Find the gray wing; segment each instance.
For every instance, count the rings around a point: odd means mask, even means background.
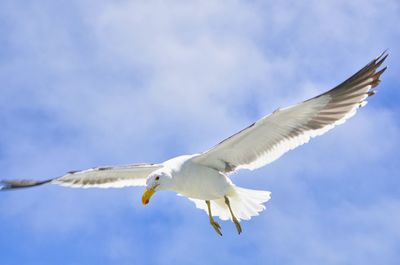
[[[120,188],[128,186],[145,186],[147,176],[152,172],[162,167],[160,164],[132,164],[134,165],[116,166],[110,166],[98,167],[80,171],[73,171],[68,173],[61,177],[42,181],[28,180],[8,180],[0,181],[0,190],[32,187],[45,184],[55,184],[69,187],[84,188]]]
[[[288,151],[308,142],[312,138],[323,134],[337,125],[342,123],[355,114],[358,109],[366,104],[366,98],[376,93],[371,89],[377,86],[380,82],[379,78],[386,68],[378,69],[388,56],[383,53],[341,84],[325,93],[296,105],[277,110],[271,114],[259,120],[245,129],[223,141],[208,151],[192,159],[195,162],[227,173],[240,169],[256,169],[272,162]]]

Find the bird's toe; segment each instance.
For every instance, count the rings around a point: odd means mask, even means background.
[[[210,221],[210,223],[214,229],[217,233],[218,234],[221,236],[222,236],[221,227],[218,222],[212,221]]]

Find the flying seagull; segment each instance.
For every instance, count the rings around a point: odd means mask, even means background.
[[[146,186],[145,190],[142,196],[142,203],[146,205],[155,192],[162,190],[171,190],[192,200],[198,208],[203,209],[208,214],[210,223],[218,234],[222,235],[220,225],[214,220],[214,216],[218,216],[222,220],[231,220],[235,225],[238,233],[243,232],[239,220],[248,220],[257,215],[265,209],[264,203],[270,199],[270,192],[266,191],[246,189],[235,185],[230,178],[231,174],[241,169],[254,170],[270,163],[282,156],[286,152],[306,143],[312,138],[323,134],[354,115],[358,109],[367,103],[366,98],[375,94],[372,89],[380,83],[379,78],[386,68],[379,69],[388,55],[384,52],[344,82],[332,89],[320,95],[293,106],[278,109],[272,113],[260,119],[246,128],[226,139],[204,153],[176,157],[159,164],[137,164],[122,166],[114,166],[98,167],[80,171],[72,171],[62,176],[42,181],[30,180],[8,180],[0,181],[0,189],[5,190],[31,187],[46,184],[55,184],[69,187],[84,188],[120,188],[128,186]]]

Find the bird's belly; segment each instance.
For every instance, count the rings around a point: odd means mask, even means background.
[[[183,185],[176,190],[179,194],[187,197],[195,199],[208,200],[213,200],[221,198],[226,195],[228,195],[232,188],[232,183],[229,178],[217,171],[213,169],[206,167],[199,167],[194,170],[183,170],[179,176],[182,180]]]

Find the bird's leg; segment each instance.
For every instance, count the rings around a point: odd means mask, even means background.
[[[221,236],[222,236],[222,234],[220,230],[221,228],[219,224],[219,223],[216,222],[213,217],[211,211],[210,201],[208,200],[204,201],[206,202],[208,209],[209,219],[210,223],[216,232]]]
[[[239,235],[242,231],[241,225],[240,224],[238,220],[235,216],[231,208],[230,203],[230,202],[227,196],[224,196],[225,200],[225,204],[228,206],[232,219],[232,220],[234,223],[236,227],[238,233]]]

